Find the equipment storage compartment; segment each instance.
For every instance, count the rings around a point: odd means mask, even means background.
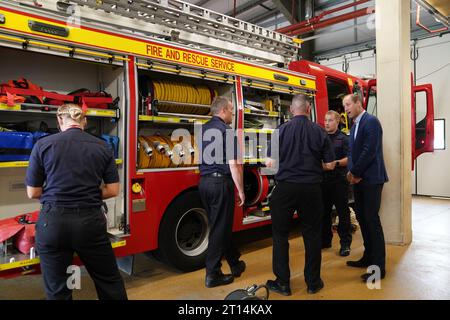
[[[0,156],[0,219],[38,210],[40,206],[38,200],[29,200],[26,195],[25,176],[30,150],[23,135],[30,134],[34,142],[43,136],[59,132],[56,119],[56,109],[65,101],[87,106],[87,125],[85,131],[105,140],[112,148],[118,165],[121,187],[120,196],[107,201],[108,209],[108,230],[115,235],[123,235],[126,216],[124,201],[124,175],[123,162],[125,146],[123,119],[119,116],[125,111],[124,84],[124,64],[120,61],[101,63],[95,59],[88,61],[49,54],[0,47],[0,58],[3,63],[0,80],[2,91],[0,106],[0,131],[4,131],[0,137],[0,145],[14,146],[19,156],[13,154]],[[16,137],[14,143],[10,136],[23,132],[21,140]],[[7,149],[2,151],[8,153]]]
[[[268,83],[259,82],[251,79],[243,80],[244,131],[244,161],[245,165],[244,170],[244,187],[246,198],[244,209],[243,224],[249,224],[270,219],[269,199],[275,185],[274,176],[265,174],[261,170],[264,165],[267,153],[267,149],[271,143],[276,143],[278,138],[276,130],[278,126],[290,119],[291,115],[289,111],[292,99],[296,93],[309,93],[291,87]]]
[[[217,75],[202,73],[198,70],[169,66],[159,67],[152,64],[150,68],[139,68],[139,95],[140,99],[139,114],[138,147],[137,167],[140,172],[172,170],[189,170],[198,166],[198,148],[195,137],[195,131],[200,128],[201,124],[206,122],[211,118],[210,107],[215,96],[226,96],[236,105],[234,98],[234,80]]]
[[[177,66],[172,64],[146,60],[145,63],[138,62],[139,95],[140,101],[138,120],[136,167],[139,175],[133,182],[132,193],[132,215],[142,215],[145,210],[152,219],[149,223],[158,235],[158,246],[157,257],[181,270],[190,271],[203,267],[208,243],[209,227],[207,213],[203,205],[198,189],[199,177],[199,153],[196,135],[200,133],[201,125],[211,119],[210,106],[215,96],[223,96],[228,97],[237,110],[235,78],[197,69]],[[230,127],[236,128],[236,117]]]

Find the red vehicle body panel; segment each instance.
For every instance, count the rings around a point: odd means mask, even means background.
[[[327,79],[329,79],[346,84],[349,94],[353,92],[354,84],[358,83],[360,87],[364,88],[368,87],[365,81],[361,79],[322,65],[312,62],[304,60],[292,62],[288,65],[290,70],[308,74],[316,77],[316,107],[315,105],[316,113],[316,121],[322,126],[324,126],[324,119],[325,115],[328,110],[328,101]]]

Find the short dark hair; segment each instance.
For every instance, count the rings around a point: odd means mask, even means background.
[[[355,94],[349,94],[344,97],[345,100],[347,97],[351,97],[349,98],[351,99],[353,103],[357,103],[357,102],[361,103],[362,106],[363,104],[363,103],[362,99],[358,93],[353,93]]]

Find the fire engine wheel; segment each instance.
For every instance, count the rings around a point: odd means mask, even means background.
[[[176,199],[170,206],[166,212],[160,227],[159,238],[159,251],[161,258],[174,267],[182,271],[191,271],[204,267],[206,252],[208,245],[208,239],[209,231],[207,214],[201,202],[200,195],[196,192],[189,192]]]

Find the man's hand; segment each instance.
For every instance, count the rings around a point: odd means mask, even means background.
[[[334,160],[333,162],[325,163],[323,163],[323,169],[326,171],[331,171],[335,169],[336,162]]]
[[[113,197],[115,197],[119,194],[120,186],[119,182],[115,183],[105,184],[101,187],[102,200],[103,198],[105,200]]]
[[[350,182],[352,177],[352,176],[351,172],[347,172],[346,177],[347,181]]]
[[[239,199],[238,206],[241,207],[245,202],[245,193],[243,191],[239,191],[238,193]]]
[[[244,190],[243,175],[243,169],[242,165],[238,164],[236,160],[230,160],[229,165],[230,165],[230,169],[233,180],[234,183],[238,191],[239,200],[238,205],[241,206],[244,204],[245,198]]]
[[[35,187],[27,186],[27,194],[30,200],[31,199],[40,199],[41,195],[42,195],[43,189],[42,187]]]
[[[347,179],[350,184],[357,184],[363,179],[359,177],[355,177],[350,171],[347,174]]]
[[[265,166],[268,168],[273,168],[275,165],[275,160],[271,158],[266,158],[265,162]]]

